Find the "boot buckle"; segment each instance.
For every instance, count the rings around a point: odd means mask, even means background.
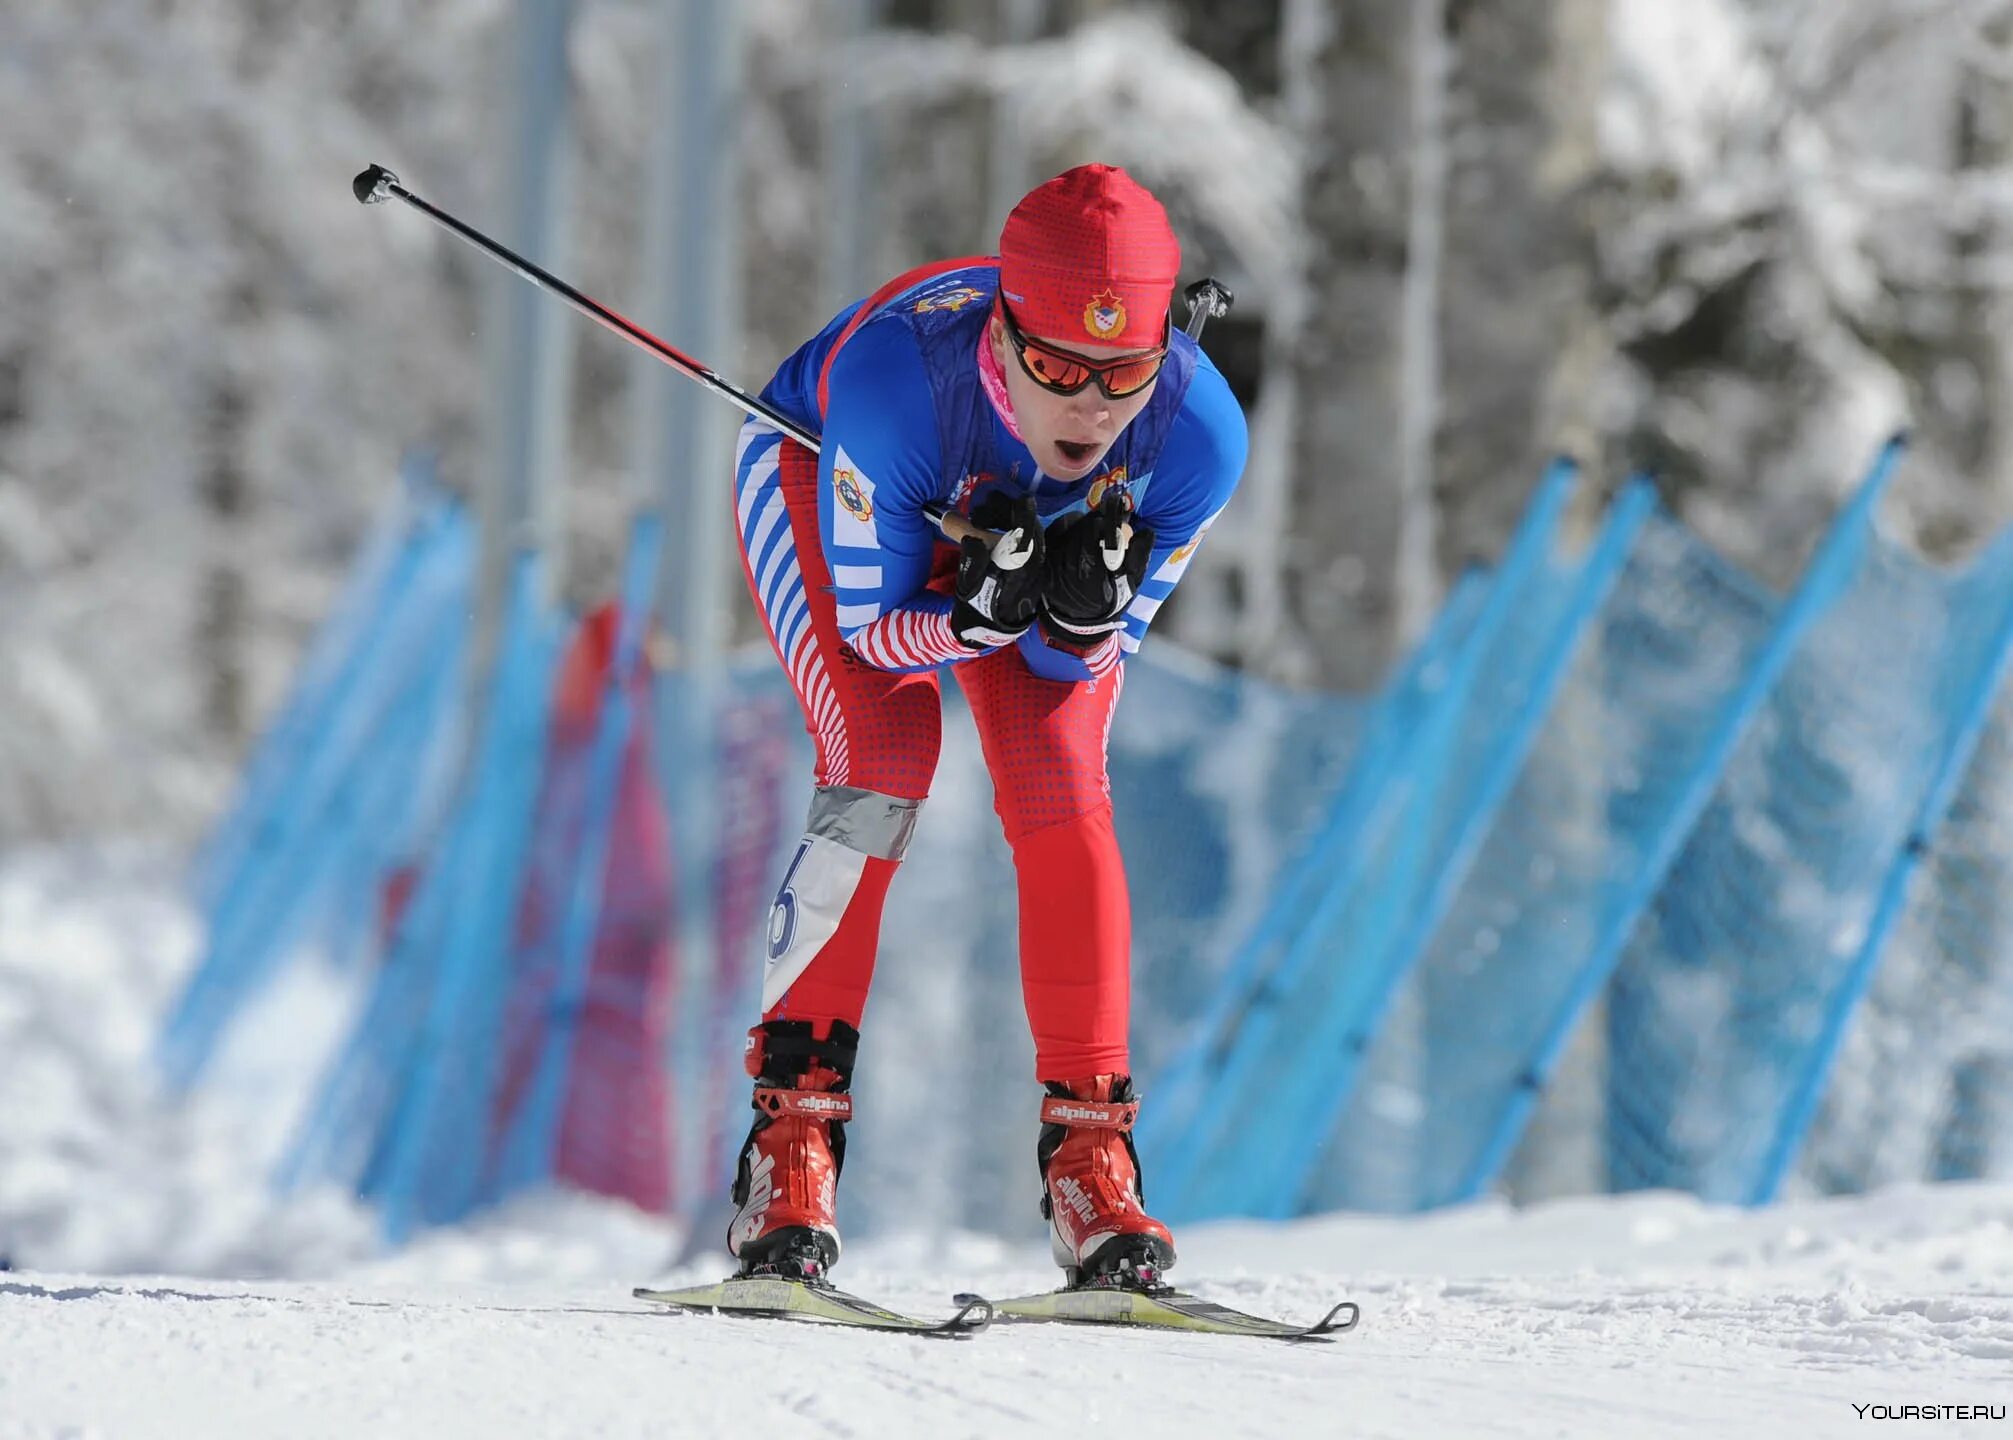
[[[753,1093],[752,1105],[757,1111],[772,1117],[793,1116],[823,1121],[846,1122],[853,1118],[852,1097],[849,1093],[790,1089],[758,1086]]]
[[[1040,1115],[1041,1123],[1076,1128],[1106,1129],[1128,1132],[1132,1129],[1139,1108],[1138,1101],[1108,1102],[1053,1096],[1043,1098]]]

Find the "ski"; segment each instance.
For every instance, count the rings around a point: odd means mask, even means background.
[[[1112,1287],[1082,1287],[991,1301],[993,1316],[1005,1322],[1062,1322],[1118,1325],[1296,1341],[1323,1340],[1355,1328],[1361,1317],[1360,1305],[1344,1300],[1311,1325],[1299,1325],[1242,1312],[1167,1286],[1149,1290]],[[962,1294],[953,1298],[960,1304],[978,1297]]]
[[[957,1313],[941,1321],[906,1315],[834,1287],[770,1276],[735,1277],[709,1284],[670,1290],[635,1287],[633,1297],[681,1312],[713,1312],[950,1338],[966,1338],[986,1328],[994,1316],[990,1302],[976,1295],[959,1295]]]

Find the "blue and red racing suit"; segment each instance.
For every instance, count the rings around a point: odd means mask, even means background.
[[[951,666],[977,721],[1019,881],[1023,986],[1043,1081],[1126,1072],[1131,913],[1111,817],[1105,746],[1127,654],[1135,651],[1241,477],[1247,445],[1244,417],[1221,374],[1178,328],[1153,394],[1089,476],[1065,483],[1043,475],[1013,430],[1000,388],[986,386],[982,350],[997,283],[997,263],[979,258],[925,266],[842,312],[779,367],[762,397],[823,439],[815,456],[759,419],[743,426],[737,457],[737,512],[747,578],[818,750],[811,819],[772,913],[764,1017],[859,1024],[877,947],[881,907],[933,777],[942,732],[938,670]],[[1034,496],[1043,524],[1094,505],[1115,487],[1155,537],[1144,580],[1117,633],[1087,653],[1048,644],[1036,625],[1014,645],[975,653],[951,632],[955,553],[924,508],[935,501],[967,515],[996,491]]]

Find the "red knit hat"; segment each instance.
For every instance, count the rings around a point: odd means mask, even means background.
[[[1022,332],[1066,346],[1072,342],[1142,348],[1159,344],[1166,336],[1165,320],[1180,264],[1179,246],[1160,203],[1121,168],[1092,163],[1076,167],[1035,188],[1018,203],[1005,222],[999,243],[1001,293]]]

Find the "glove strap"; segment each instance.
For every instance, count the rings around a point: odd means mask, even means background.
[[[1044,611],[1044,619],[1052,632],[1060,632],[1063,638],[1089,644],[1094,643],[1123,625],[1123,610],[1104,621],[1087,622],[1071,621]]]
[[[1007,631],[986,624],[964,627],[955,632],[960,642],[975,652],[1002,647],[1016,643],[1025,630]]]

